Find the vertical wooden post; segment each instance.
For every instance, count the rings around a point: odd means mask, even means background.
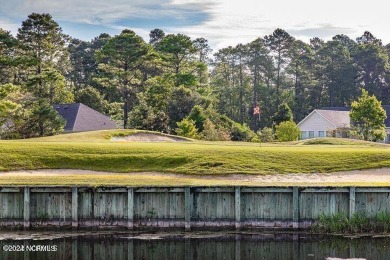
[[[77,228],[78,226],[78,188],[76,187],[72,187],[72,208],[71,206],[72,212],[72,228]]]
[[[241,198],[240,196],[241,192],[240,187],[235,187],[235,228],[238,229],[240,228],[241,220]]]
[[[355,187],[350,187],[349,192],[349,218],[351,219],[355,213],[356,209],[355,194]]]
[[[190,230],[191,214],[191,200],[190,187],[185,187],[185,208],[184,212],[185,216],[185,230]]]
[[[30,189],[29,187],[25,187],[24,190],[24,224],[24,228],[29,228],[30,226]]]
[[[134,189],[132,188],[128,188],[128,192],[127,215],[127,225],[129,229],[133,229],[134,225]]]
[[[299,228],[299,191],[298,187],[293,187],[293,228]]]

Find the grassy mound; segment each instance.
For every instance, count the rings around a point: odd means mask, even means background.
[[[0,141],[0,170],[43,169],[78,169],[117,172],[139,172],[143,171],[190,174],[220,175],[229,174],[263,174],[286,173],[332,172],[339,171],[390,167],[390,149],[386,146],[370,146],[366,144],[356,145],[330,145],[261,144],[229,142],[200,142],[158,143],[130,142],[110,142],[110,137],[124,131],[132,132],[134,130],[115,130],[73,134],[19,141]]]
[[[116,130],[104,130],[84,132],[74,133],[69,133],[53,136],[20,140],[26,142],[107,142],[105,143],[112,141],[113,138],[118,139],[123,138],[134,135],[141,134],[148,134],[170,138],[180,139],[188,141],[191,139],[161,133],[157,132],[141,130],[129,129],[118,129]]]
[[[303,140],[297,143],[297,144],[306,145],[352,145],[371,146],[382,146],[387,144],[370,142],[368,141],[357,140],[344,138],[314,138],[312,139]]]

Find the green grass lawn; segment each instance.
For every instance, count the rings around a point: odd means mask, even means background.
[[[133,172],[148,171],[170,173],[217,175],[230,174],[259,174],[290,173],[331,172],[338,171],[390,167],[390,148],[386,145],[379,145],[363,142],[346,140],[347,144],[340,144],[340,139],[326,139],[326,144],[319,144],[303,145],[308,141],[303,141],[284,144],[279,143],[263,144],[227,142],[203,142],[199,141],[175,143],[111,142],[110,136],[127,134],[125,130],[115,130],[73,134],[19,141],[0,141],[0,170],[4,171],[26,169],[79,169],[118,172]]]

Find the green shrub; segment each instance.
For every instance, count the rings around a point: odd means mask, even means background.
[[[201,132],[203,131],[205,122],[207,118],[202,107],[198,105],[197,105],[193,107],[191,112],[187,118],[194,121],[196,126],[200,133]]]
[[[284,121],[286,122],[281,122],[280,124],[276,126],[276,136],[278,140],[279,141],[283,142],[288,141],[294,141],[299,139],[301,133],[299,128],[296,123],[295,123],[292,121]]]
[[[264,127],[261,131],[257,132],[258,138],[259,138],[261,142],[273,142],[275,139],[274,133],[272,128]]]
[[[232,125],[231,130],[231,140],[234,141],[251,141],[254,136],[256,134],[245,125],[242,125],[238,123],[234,122]]]
[[[177,124],[178,128],[176,128],[176,132],[178,135],[190,138],[198,138],[198,130],[195,125],[195,122],[186,118],[179,122]]]
[[[216,129],[215,125],[208,119],[207,119],[204,124],[204,129],[202,133],[202,135],[204,140],[213,141],[226,141],[230,140],[230,136],[229,133],[228,133],[222,129]]]

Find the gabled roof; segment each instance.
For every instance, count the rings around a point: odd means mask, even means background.
[[[326,119],[333,125],[338,128],[341,127],[349,127],[350,125],[350,120],[349,111],[330,110],[316,109],[315,111],[320,114],[320,115]]]
[[[384,122],[384,123],[386,127],[390,127],[390,105],[382,105],[382,107],[386,112],[387,117]],[[350,111],[351,108],[349,107],[324,107],[326,108],[322,108],[322,110],[326,110],[343,111]]]
[[[299,121],[298,126],[300,125],[310,117],[313,113],[317,113],[318,114],[332,125],[337,128],[344,127],[349,127],[350,123],[349,110],[347,111],[330,110],[324,109],[315,109],[307,116],[300,122]]]
[[[53,106],[56,111],[66,120],[66,124],[63,131],[72,131],[77,132],[98,130],[113,129],[117,128],[116,123],[107,116],[81,103],[76,103],[72,104],[54,104]]]
[[[73,104],[54,104],[53,106],[56,111],[66,120],[66,124],[64,128],[65,131],[73,131],[74,126],[76,121],[77,114],[79,109],[80,103],[77,103]]]

